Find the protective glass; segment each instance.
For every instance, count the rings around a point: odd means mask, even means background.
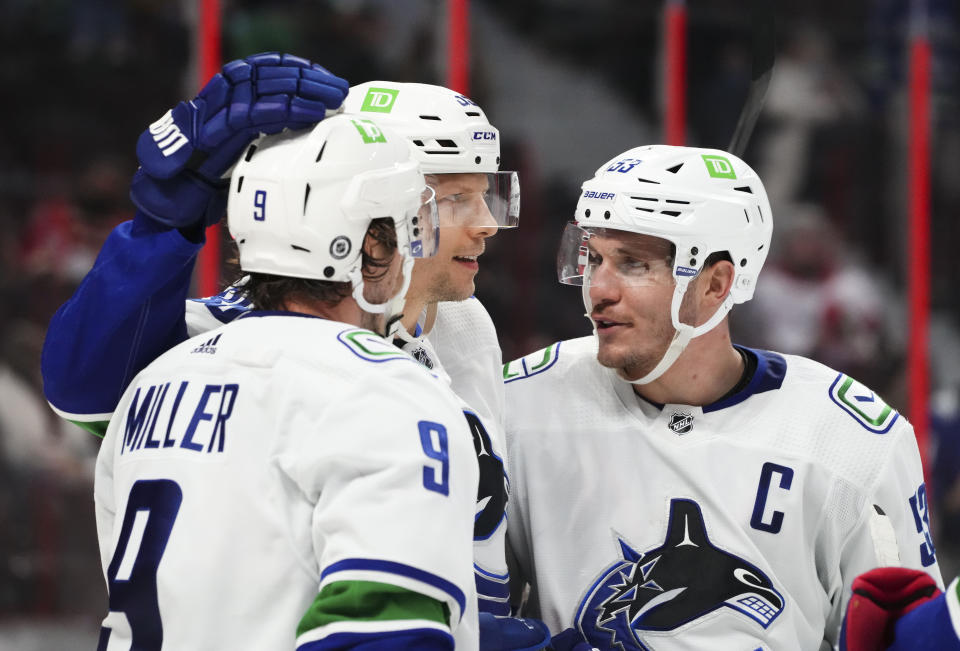
[[[564,230],[557,256],[557,271],[559,281],[564,284],[583,286],[598,285],[609,277],[626,286],[638,286],[664,284],[672,284],[673,246],[668,240],[632,232],[605,228],[583,228],[571,221]]]
[[[519,225],[520,189],[517,172],[503,171],[505,172],[483,173],[432,174],[426,176],[428,181],[437,191],[441,226],[513,228]]]
[[[420,208],[414,213],[408,214],[405,221],[407,225],[411,256],[417,258],[431,257],[436,253],[439,243],[439,212],[434,189],[427,185],[423,192]]]

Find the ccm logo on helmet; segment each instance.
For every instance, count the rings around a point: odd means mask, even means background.
[[[601,200],[611,200],[615,198],[616,194],[608,192],[599,192],[591,190],[587,190],[582,194],[583,198],[587,198]]]
[[[497,138],[496,132],[482,131],[475,131],[473,134],[473,140],[495,141]]]

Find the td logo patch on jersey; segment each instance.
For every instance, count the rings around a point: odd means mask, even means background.
[[[736,611],[765,629],[779,616],[784,606],[783,598],[763,571],[747,561],[715,547],[709,539],[699,504],[689,499],[672,499],[666,534],[663,545],[645,552],[638,552],[619,538],[622,558],[607,568],[589,589],[578,607],[575,620],[577,628],[591,644],[600,648],[615,648],[627,651],[638,651],[649,649],[641,640],[645,631],[671,631],[723,607]]]

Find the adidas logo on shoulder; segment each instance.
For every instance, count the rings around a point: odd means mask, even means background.
[[[154,141],[164,157],[169,157],[179,150],[184,145],[188,143],[188,139],[181,131],[174,121],[171,108],[162,117],[150,125],[149,129]]]
[[[216,346],[222,334],[219,334],[193,349],[191,353],[215,354],[217,351]]]

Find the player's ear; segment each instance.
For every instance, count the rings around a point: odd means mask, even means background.
[[[705,275],[702,286],[704,298],[712,304],[718,305],[722,303],[731,291],[735,273],[735,269],[733,263],[727,260],[718,260],[702,273]]]

